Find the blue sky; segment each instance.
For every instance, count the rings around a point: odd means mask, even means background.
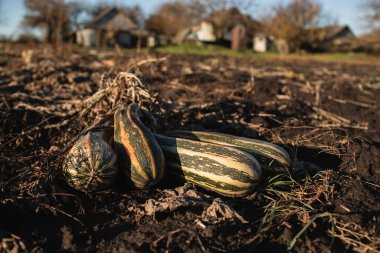
[[[365,27],[361,19],[363,15],[360,6],[366,0],[319,0],[324,10],[328,15],[331,20],[336,21],[340,24],[348,24],[354,32],[355,34],[359,35],[366,32]],[[0,35],[3,35],[15,37],[22,32],[22,29],[20,23],[25,12],[24,1],[22,0],[2,0],[0,3]],[[152,13],[161,3],[166,2],[165,0],[145,0],[141,1],[135,0],[109,0],[110,3],[134,5],[140,4],[143,9],[146,16]],[[268,12],[273,4],[280,3],[285,3],[290,0],[254,0],[254,4],[251,11],[249,13],[254,17],[258,17]],[[83,0],[81,1],[89,4],[96,3],[96,0]]]

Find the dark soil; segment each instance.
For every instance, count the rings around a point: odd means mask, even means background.
[[[35,50],[32,63],[26,64],[21,56],[21,48],[0,48],[0,188],[0,249],[16,249],[37,252],[73,251],[102,252],[182,252],[286,252],[293,239],[315,214],[330,213],[337,222],[358,233],[357,237],[347,233],[331,232],[332,221],[326,216],[317,219],[301,234],[292,250],[299,252],[374,252],[380,249],[380,169],[380,64],[347,63],[211,56],[172,55],[160,60],[143,63],[147,59],[157,59],[163,55],[114,55],[110,53],[90,54],[72,51],[59,55],[41,50]],[[110,70],[112,64],[115,71],[130,71],[137,74],[153,93],[157,92],[167,113],[160,121],[158,132],[177,129],[209,130],[270,141],[284,146],[300,160],[293,176],[296,184],[290,188],[280,190],[287,196],[308,196],[307,202],[312,208],[305,211],[301,208],[292,212],[280,211],[271,218],[269,208],[276,205],[265,196],[271,196],[267,188],[267,175],[254,195],[244,198],[221,198],[249,222],[243,223],[233,219],[214,224],[196,225],[205,207],[198,206],[181,208],[172,212],[159,214],[154,217],[139,214],[142,205],[149,199],[158,199],[162,194],[161,190],[181,185],[168,183],[168,179],[155,189],[143,190],[130,190],[121,179],[113,190],[92,194],[84,194],[69,187],[61,175],[62,153],[69,148],[73,140],[91,121],[91,115],[82,119],[69,117],[71,110],[98,90],[101,83],[101,74]],[[278,207],[285,199],[273,197]]]

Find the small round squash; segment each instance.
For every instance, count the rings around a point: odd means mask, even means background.
[[[105,190],[111,188],[116,178],[118,172],[116,152],[112,149],[111,145],[104,140],[104,134],[96,131],[94,132],[90,131],[76,142],[67,155],[63,167],[68,183],[73,187],[79,190],[89,192],[94,191]]]

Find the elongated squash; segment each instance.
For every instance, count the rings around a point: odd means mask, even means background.
[[[141,112],[139,107],[133,103],[128,106],[123,108],[119,108],[115,113],[114,118],[114,138],[115,148],[119,158],[120,169],[125,173],[129,182],[138,188],[145,188],[154,185],[160,181],[164,174],[165,170],[165,159],[162,150],[150,130],[141,122],[139,117]]]
[[[251,155],[235,148],[210,143],[200,142],[179,138],[168,137],[161,135],[155,134],[155,137],[164,152],[168,169],[167,172],[203,188],[225,196],[245,196],[253,191],[259,180],[261,173],[260,165],[256,159]]]
[[[107,141],[107,136],[109,136],[109,131],[90,131],[75,143],[67,155],[63,165],[63,170],[69,184],[76,189],[88,192],[109,189],[115,180],[118,172],[117,161],[117,156],[115,152]]]
[[[167,133],[167,135],[175,137],[217,144],[234,147],[238,148],[244,151],[252,154],[259,160],[260,164],[263,169],[267,169],[275,171],[279,171],[292,168],[292,160],[289,154],[281,147],[275,144],[264,141],[253,139],[224,134],[213,132],[185,131],[176,131]]]

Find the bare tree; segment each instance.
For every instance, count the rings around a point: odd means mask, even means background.
[[[365,20],[369,27],[374,30],[380,29],[380,0],[369,0],[362,6],[364,7],[365,15]]]
[[[94,17],[97,16],[103,11],[108,8],[114,6],[108,3],[104,0],[99,0],[101,1],[97,1],[96,4],[88,6],[87,11],[90,15]]]
[[[45,38],[46,42],[50,42],[61,43],[63,40],[63,36],[67,34],[69,30],[69,24],[70,18],[67,6],[63,0],[47,0],[43,1],[37,0],[25,0],[25,5],[27,9],[27,13],[24,17],[23,23],[27,26],[31,27],[35,27],[45,29]]]
[[[226,9],[228,4],[228,1],[226,0],[194,0],[193,3],[196,3],[204,7],[207,13],[209,14],[217,11],[222,9]]]
[[[199,3],[193,2],[189,2],[176,1],[172,2],[169,2],[162,5],[159,8],[153,15],[149,17],[145,24],[146,28],[152,31],[169,36],[174,35],[182,29],[186,28],[199,21],[202,16],[202,8],[200,8],[200,5],[196,6]]]
[[[138,5],[134,5],[136,6],[128,7],[124,8],[125,11],[132,20],[141,27],[143,26],[145,20],[144,13],[140,6]]]
[[[321,5],[313,0],[293,0],[286,5],[281,4],[274,7],[274,13],[267,21],[267,32],[273,35],[277,38],[283,39],[288,42],[289,45],[292,50],[296,50],[300,49],[302,45],[310,40],[311,33],[313,33],[321,18]]]
[[[229,20],[231,20],[231,15],[233,15],[241,10],[246,10],[250,8],[255,1],[249,0],[187,0],[181,1],[177,0],[163,4],[159,8],[146,22],[146,28],[152,31],[170,36],[175,34],[182,29],[190,27],[190,26],[199,22],[203,19],[209,16],[212,16],[214,28],[222,33],[222,30],[227,28]]]
[[[83,5],[83,3],[75,1],[73,1],[67,3],[67,8],[70,18],[70,23],[72,27],[74,30],[78,30],[81,27],[82,23],[83,20],[80,19],[81,15],[87,11],[85,5]]]
[[[222,10],[230,8],[236,8],[240,10],[241,11],[248,11],[255,3],[255,1],[251,0],[189,0],[189,2],[196,3],[204,8],[204,9],[207,13],[208,14]]]

